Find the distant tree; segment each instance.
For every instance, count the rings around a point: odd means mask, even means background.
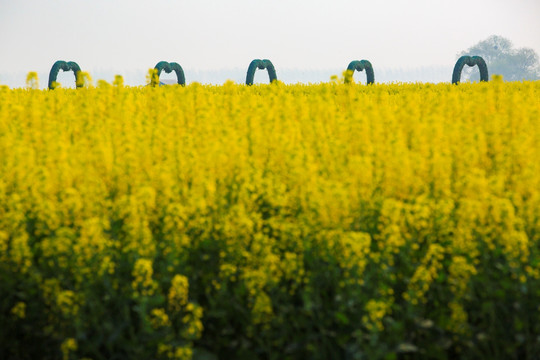
[[[540,62],[538,54],[532,48],[514,48],[511,41],[501,36],[493,35],[489,37],[457,55],[458,58],[464,55],[477,55],[483,57],[488,66],[489,76],[496,74],[503,75],[503,79],[508,81],[531,80],[535,80],[540,79]],[[478,80],[479,76],[477,67],[473,68],[465,67],[462,74],[462,81],[473,80]]]

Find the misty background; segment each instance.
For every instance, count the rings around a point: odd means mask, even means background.
[[[425,66],[416,68],[375,69],[375,79],[377,83],[394,82],[449,82],[452,74],[452,70],[441,66]],[[329,82],[333,75],[341,76],[348,64],[346,64],[340,68],[322,69],[300,69],[290,68],[280,69],[275,63],[277,76],[279,80],[289,84],[296,83],[314,83]],[[247,70],[249,63],[243,68],[236,68],[212,70],[192,70],[184,68],[186,79],[186,84],[197,82],[204,84],[222,84],[229,80],[239,83],[245,83]],[[94,83],[101,79],[112,83],[115,75],[123,75],[125,85],[136,86],[147,84],[148,69],[117,71],[113,69],[96,69],[92,71],[84,68],[81,70],[89,72]],[[25,87],[27,72],[0,74],[0,85],[7,85],[11,87]],[[60,71],[56,80],[66,88],[75,88],[74,77],[73,73]],[[255,74],[254,83],[268,83],[268,72],[259,70]],[[163,71],[159,81],[169,84],[177,83],[175,73],[167,74]],[[49,70],[38,72],[40,88],[46,88],[48,79]],[[357,82],[366,83],[365,72],[357,73],[353,76]]]
[[[289,83],[310,83],[329,82],[332,75],[340,75],[351,60],[367,59],[374,65],[376,82],[450,82],[453,68],[458,55],[494,34],[510,41],[514,49],[526,48],[540,54],[540,0],[478,0],[474,1],[408,0],[355,1],[351,0],[274,0],[270,2],[257,0],[48,0],[0,0],[0,85],[24,87],[28,71],[37,71],[41,88],[46,87],[50,69],[55,60],[76,61],[95,81],[102,79],[111,82],[116,74],[122,75],[127,85],[145,85],[148,70],[160,61],[178,62],[184,69],[187,84],[194,82],[220,84],[229,79],[243,84],[249,62],[256,58],[268,58],[274,63],[279,80]],[[73,74],[60,72],[57,80],[65,87],[73,87]],[[254,82],[268,82],[267,72],[257,71]],[[475,69],[464,71],[464,79],[474,79]],[[163,82],[173,82],[173,74],[162,74]],[[355,80],[365,83],[365,73],[356,73]]]

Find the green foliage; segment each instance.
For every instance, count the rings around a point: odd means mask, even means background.
[[[489,68],[491,74],[502,75],[506,81],[511,81],[534,80],[540,79],[540,62],[538,54],[532,48],[515,48],[511,41],[501,36],[492,35],[458,54],[459,57],[469,54],[475,54],[482,57]],[[464,69],[462,77],[465,80],[472,80],[473,69]]]
[[[0,89],[0,359],[262,359],[535,359],[540,352],[540,190],[538,122],[540,83],[424,84],[357,86],[333,84],[252,87],[230,83],[220,86],[124,87],[119,76],[113,86],[103,83],[92,89],[44,91]],[[157,75],[157,69],[150,69],[149,80]]]

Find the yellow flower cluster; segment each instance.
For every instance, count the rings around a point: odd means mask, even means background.
[[[152,261],[148,259],[138,259],[135,263],[133,272],[133,276],[132,287],[134,291],[136,297],[145,296],[149,296],[153,294],[155,290],[156,285],[152,277],[153,274]]]
[[[375,300],[371,300],[367,302],[365,309],[366,313],[362,318],[362,320],[366,327],[370,331],[383,331],[384,327],[382,320],[387,314],[389,310],[388,304],[382,301]]]
[[[169,345],[160,345],[158,351],[158,356],[162,358],[178,360],[188,360],[192,359],[193,354],[193,350],[189,347],[183,346],[174,347]]]
[[[94,88],[87,73],[82,75],[83,89],[36,90],[37,75],[29,73],[27,90],[0,88],[0,275],[17,277],[22,282],[12,288],[6,312],[13,321],[22,321],[41,308],[49,324],[45,333],[64,341],[60,347],[65,359],[77,351],[86,356],[83,337],[74,339],[68,320],[82,327],[91,301],[105,302],[125,297],[128,314],[149,323],[133,327],[166,333],[168,340],[155,346],[158,356],[188,360],[192,355],[192,344],[206,332],[206,321],[247,322],[224,329],[223,335],[242,329],[257,335],[288,323],[298,303],[306,319],[321,319],[323,304],[339,307],[341,323],[360,327],[367,332],[384,332],[385,322],[399,306],[420,309],[429,302],[446,307],[444,328],[457,334],[467,334],[468,311],[474,298],[470,283],[507,275],[526,290],[540,278],[539,246],[540,240],[540,82],[460,84],[399,84],[366,86],[340,83],[285,85],[281,83],[249,87],[228,82],[221,86],[125,87],[120,76],[111,85],[101,80]],[[32,301],[44,301],[44,306],[32,306]],[[448,297],[434,301],[438,293]],[[208,334],[222,334],[214,328]]]
[[[428,299],[424,296],[428,291],[431,285],[437,278],[442,268],[442,261],[444,257],[444,250],[439,244],[431,244],[428,250],[425,257],[417,268],[410,280],[409,288],[408,292],[404,293],[404,298],[415,305],[421,302],[425,303]]]
[[[17,317],[20,318],[24,318],[26,313],[26,304],[23,302],[19,302],[11,309],[11,313]]]
[[[188,300],[189,285],[188,280],[185,276],[179,275],[178,274],[173,277],[168,295],[168,299],[169,307],[174,311],[178,311],[186,305]]]
[[[70,358],[70,353],[77,350],[78,345],[76,340],[72,338],[68,338],[63,341],[61,345],[61,349],[63,356],[63,360],[69,360]]]

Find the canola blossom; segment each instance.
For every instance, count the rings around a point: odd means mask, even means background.
[[[390,359],[395,357],[526,359],[540,354],[540,96],[540,82],[485,82],[474,84],[398,84],[365,86],[338,81],[322,84],[208,85],[125,87],[120,76],[111,84],[101,81],[94,87],[87,76],[83,88],[49,90],[0,88],[0,358],[133,359],[249,358],[254,359]],[[29,84],[38,80],[29,73]]]

